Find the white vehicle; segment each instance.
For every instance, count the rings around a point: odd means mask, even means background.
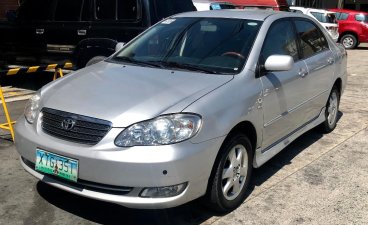
[[[292,12],[301,13],[311,16],[321,23],[326,29],[336,43],[338,40],[339,35],[338,30],[338,24],[336,19],[335,12],[327,11],[328,10],[310,8],[298,7],[290,7],[290,11]]]
[[[201,0],[192,0],[193,3],[197,10],[198,11],[216,10],[227,9],[235,9],[235,7],[233,4],[226,2],[219,1]]]

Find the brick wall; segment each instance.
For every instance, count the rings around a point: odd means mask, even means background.
[[[0,19],[4,19],[6,17],[5,14],[6,16],[6,11],[12,9],[17,9],[18,5],[18,0],[0,0]]]

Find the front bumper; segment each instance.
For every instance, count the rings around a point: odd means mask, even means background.
[[[116,203],[130,208],[166,208],[178,206],[197,198],[205,194],[209,177],[218,151],[224,138],[215,139],[197,144],[187,141],[173,145],[159,146],[144,146],[128,148],[119,148],[115,146],[113,140],[122,131],[121,127],[111,129],[101,142],[94,146],[88,146],[65,141],[51,136],[43,132],[40,124],[31,125],[26,122],[24,118],[20,118],[17,123],[15,129],[16,148],[22,158],[21,162],[26,171],[42,181],[58,188],[83,196],[104,201]],[[45,175],[35,170],[32,166],[35,161],[37,148],[79,160],[79,171],[77,183],[68,182],[50,175]],[[139,193],[146,187],[163,187],[187,183],[186,189],[177,196],[162,198],[145,198],[139,197]],[[83,181],[101,187],[113,187],[113,189],[129,189],[128,193],[107,192],[102,189],[80,185]]]

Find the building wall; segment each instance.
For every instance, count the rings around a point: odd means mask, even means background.
[[[1,1],[0,4],[0,19],[5,19],[6,17],[6,11],[9,10],[13,10],[17,9],[18,5],[18,0],[0,0]]]
[[[344,8],[349,9],[358,10],[368,12],[368,0],[344,0]]]
[[[296,0],[292,1],[295,2],[295,5],[300,6],[314,8],[328,9],[329,8],[338,8],[339,3],[339,1],[341,5],[342,0]]]

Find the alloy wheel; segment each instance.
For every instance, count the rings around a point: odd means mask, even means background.
[[[222,183],[222,191],[225,199],[230,200],[234,200],[241,192],[244,186],[247,176],[248,166],[248,156],[246,148],[242,145],[235,145],[229,152],[227,156],[224,164],[221,183]]]

